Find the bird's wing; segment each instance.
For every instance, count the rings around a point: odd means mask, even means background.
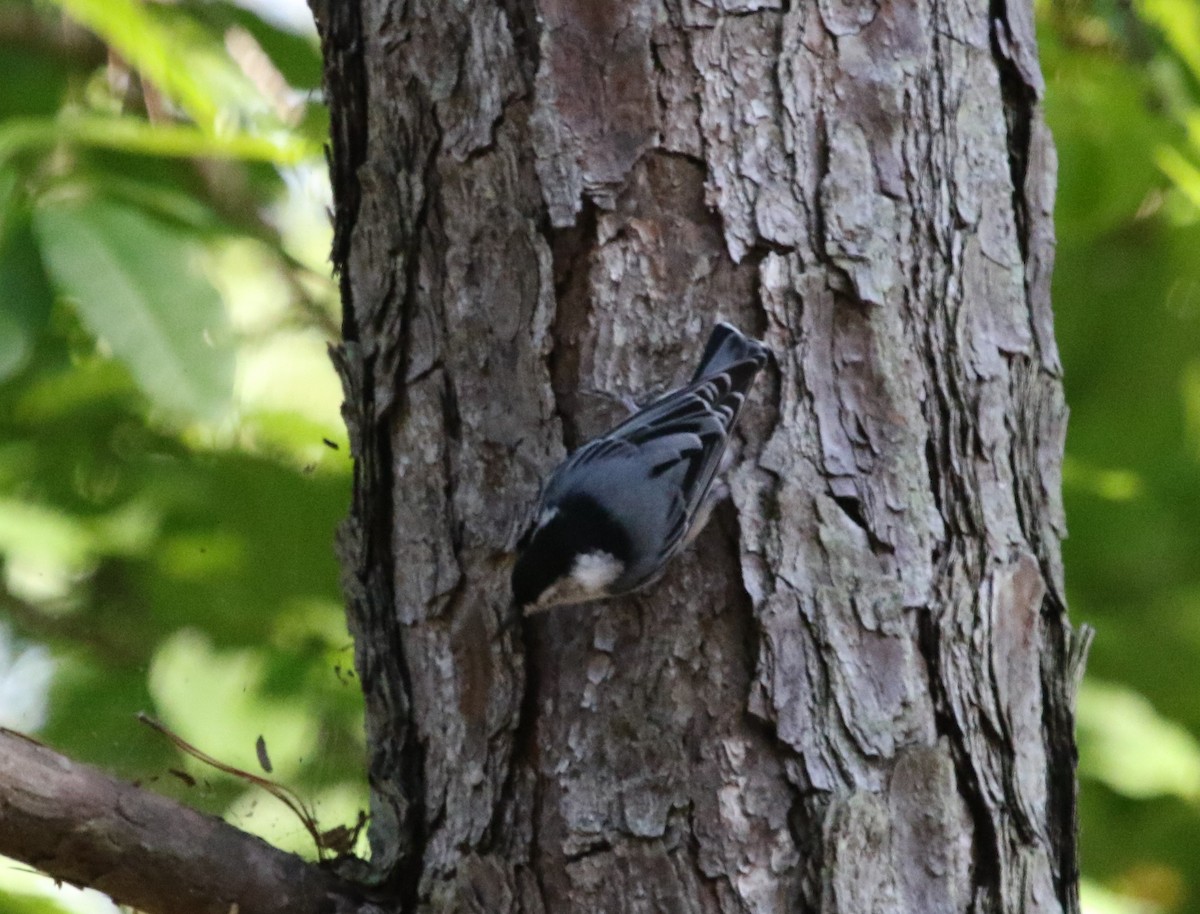
[[[765,361],[765,356],[741,360],[656,400],[606,434],[584,445],[568,458],[554,481],[567,481],[590,465],[611,460],[635,460],[654,478],[666,476],[674,487],[665,523],[662,558],[668,557],[685,538],[697,509],[713,483],[730,431],[737,419],[752,382]],[[555,486],[552,481],[545,495],[553,499]]]

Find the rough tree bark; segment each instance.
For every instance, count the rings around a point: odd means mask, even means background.
[[[1065,417],[1049,301],[1054,156],[1043,118],[1031,10],[1025,0],[858,0],[314,0],[326,54],[345,342],[335,351],[356,462],[354,502],[339,543],[367,713],[372,796],[371,863],[342,862],[339,877],[8,732],[0,733],[0,851],[158,914],[457,912],[820,912],[824,914],[1077,914],[1073,700],[1089,637],[1069,627],[1062,590],[1060,473]],[[614,418],[587,389],[644,394],[684,378],[717,315],[765,337],[778,359],[746,412],[731,505],[649,594],[600,606],[557,610],[504,634],[510,552],[545,472],[573,445]]]
[[[1060,471],[1066,417],[1049,300],[1055,158],[1040,106],[1042,90],[1029,0],[313,0],[326,54],[345,342],[336,352],[357,465],[354,504],[339,543],[368,714],[374,875],[407,912],[1077,912],[1073,696],[1087,641],[1067,623],[1062,589]],[[560,610],[500,636],[508,593],[506,561],[545,470],[614,415],[588,388],[641,396],[684,378],[716,316],[764,336],[778,360],[746,412],[731,505],[651,593],[598,607]]]

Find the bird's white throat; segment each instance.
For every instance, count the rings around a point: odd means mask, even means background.
[[[621,575],[624,565],[612,555],[601,551],[581,554],[577,556],[569,576],[584,590],[599,595]]]
[[[607,552],[597,551],[578,555],[568,573],[545,590],[534,605],[528,608],[526,612],[538,612],[553,606],[580,603],[606,596],[606,588],[618,579],[624,570],[623,564],[615,557]]]

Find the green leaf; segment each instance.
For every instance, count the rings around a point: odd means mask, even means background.
[[[1157,26],[1162,32],[1170,46],[1189,68],[1196,77],[1200,78],[1200,9],[1193,0],[1140,0],[1138,10],[1143,19]]]
[[[1092,880],[1084,878],[1080,882],[1080,894],[1081,908],[1084,914],[1151,914],[1158,908],[1150,909],[1144,900],[1113,891]]]
[[[222,30],[235,26],[244,28],[253,36],[291,86],[309,90],[320,90],[322,78],[322,64],[320,50],[314,38],[275,26],[250,10],[224,0],[188,0],[179,5],[190,14]]]
[[[1163,795],[1173,795],[1192,802],[1200,800],[1200,744],[1186,729],[1162,717],[1145,698],[1125,687],[1087,679],[1079,692],[1077,715],[1080,745],[1080,769],[1083,774],[1096,778],[1126,796],[1140,798]]]
[[[26,150],[46,149],[64,142],[154,156],[229,158],[285,164],[294,164],[316,154],[320,147],[296,134],[280,132],[271,137],[257,136],[239,132],[213,134],[186,124],[153,124],[128,116],[74,115],[51,118],[12,118],[0,126],[0,162]]]
[[[151,84],[186,113],[206,135],[229,138],[240,132],[259,134],[286,131],[293,114],[279,110],[282,101],[267,81],[256,85],[230,54],[230,30],[203,23],[185,10],[139,0],[54,0],[66,13],[96,33]]]
[[[1195,207],[1200,208],[1200,169],[1175,147],[1163,146],[1158,150],[1155,160],[1164,173],[1168,176],[1179,190]]]
[[[310,757],[319,744],[319,726],[299,692],[279,701],[263,694],[261,686],[267,651],[259,649],[216,651],[209,639],[194,629],[185,629],[160,643],[149,670],[149,688],[163,721],[182,737],[228,763],[250,770],[255,769],[255,737],[265,733],[275,765],[274,777],[286,781],[295,776],[304,757]],[[195,773],[206,771],[205,767],[189,761],[188,766]],[[196,704],[198,693],[207,697],[202,706]]]
[[[34,222],[47,268],[60,293],[73,301],[85,325],[129,368],[140,387],[155,402],[173,412],[206,419],[218,418],[228,407],[232,391],[233,351],[228,342],[226,317],[218,294],[202,272],[203,249],[194,237],[139,210],[104,198],[45,203],[35,211]]]
[[[1182,129],[1146,104],[1150,91],[1148,75],[1141,69],[1108,55],[1056,42],[1053,35],[1043,35],[1042,46],[1049,87],[1045,113],[1058,141],[1059,187],[1054,219],[1062,240],[1089,239],[1109,232],[1132,219],[1145,204],[1149,194],[1165,183],[1153,157],[1160,148],[1181,138]]]
[[[53,57],[32,48],[6,42],[3,47],[4,67],[4,79],[0,80],[0,117],[47,115],[56,111],[61,104],[68,83],[69,67],[77,62]]]
[[[0,238],[0,381],[7,380],[23,368],[48,320],[53,300],[53,293],[45,274],[37,244],[32,234],[27,213],[21,213],[14,219],[10,219]]]
[[[56,886],[51,877],[35,872],[24,863],[0,857],[0,896],[5,914],[79,914],[78,898],[85,897],[81,891],[70,886]],[[103,910],[91,903],[87,909],[92,911]],[[16,878],[8,878],[8,873],[15,873]],[[55,894],[62,896],[62,900],[56,899]],[[16,888],[10,888],[10,881]],[[94,896],[99,893],[87,893]]]
[[[209,130],[215,127],[220,109],[203,77],[206,66],[201,65],[210,52],[193,33],[165,27],[144,4],[135,0],[55,0],[76,21],[97,33],[126,60],[154,84],[157,89],[181,106],[196,123]]]

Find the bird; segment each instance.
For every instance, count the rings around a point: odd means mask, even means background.
[[[660,579],[670,561],[700,534],[722,492],[714,482],[723,469],[730,437],[752,385],[771,355],[767,347],[727,322],[716,323],[690,382],[657,398],[608,431],[572,452],[545,481],[532,522],[517,544],[517,556],[511,576],[513,618],[532,615],[554,607],[623,595],[645,588]]]

